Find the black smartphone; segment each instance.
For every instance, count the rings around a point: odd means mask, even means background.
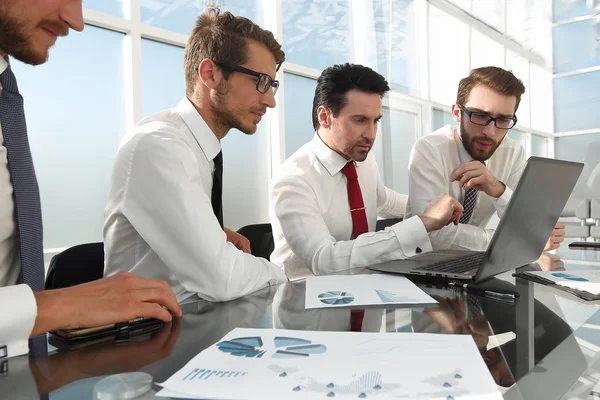
[[[92,328],[67,329],[52,331],[49,337],[49,343],[59,349],[73,350],[84,347],[100,343],[111,341],[127,341],[135,337],[160,330],[164,325],[163,321],[153,318],[140,317],[126,322],[98,327]]]

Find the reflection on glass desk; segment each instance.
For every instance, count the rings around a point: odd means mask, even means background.
[[[510,271],[485,283],[495,288],[519,291],[520,296],[513,301],[502,301],[462,291],[432,282],[414,282],[438,301],[440,305],[424,308],[366,308],[362,331],[397,333],[414,332],[471,335],[495,381],[507,399],[594,399],[592,392],[600,390],[600,302],[586,302],[565,292],[511,277]],[[244,298],[229,302],[212,304],[202,301],[184,306],[184,315],[155,333],[123,343],[104,343],[73,351],[58,351],[52,348],[45,357],[12,357],[0,371],[0,397],[10,399],[40,399],[49,397],[54,400],[92,399],[94,385],[109,375],[137,371],[148,373],[155,383],[144,398],[151,398],[159,388],[156,383],[163,382],[202,350],[216,342],[232,329],[238,327],[338,331],[350,331],[350,309],[304,309],[305,285],[303,280],[266,289]],[[560,255],[544,254],[537,263],[526,267],[547,270],[572,270],[584,268],[600,268],[600,260],[587,260],[581,250],[563,250]],[[366,270],[353,270],[345,273],[370,273]]]

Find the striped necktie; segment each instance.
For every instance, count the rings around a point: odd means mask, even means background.
[[[458,223],[466,224],[469,222],[475,206],[477,198],[477,191],[472,188],[468,188],[465,192],[463,203],[463,214]]]
[[[2,89],[0,96],[0,122],[5,146],[7,150],[8,167],[13,187],[17,224],[20,246],[22,282],[27,284],[36,292],[44,289],[44,266],[42,220],[39,190],[28,140],[26,124],[22,97],[19,93],[15,77],[10,66],[0,75],[0,82]]]

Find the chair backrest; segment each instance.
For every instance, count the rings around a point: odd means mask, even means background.
[[[399,218],[395,218],[383,219],[377,220],[376,225],[376,231],[384,230],[385,228],[395,224],[402,221],[404,219],[400,217]]]
[[[68,287],[88,282],[102,278],[104,273],[104,247],[102,242],[97,243],[91,243],[74,246],[56,255],[51,259],[45,285],[45,289],[54,289]]]
[[[237,232],[246,237],[250,241],[251,249],[251,253],[255,256],[264,258],[270,261],[270,256],[274,248],[274,242],[271,224],[266,223],[264,224],[255,224],[242,227]]]

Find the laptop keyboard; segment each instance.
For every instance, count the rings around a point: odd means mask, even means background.
[[[458,273],[456,274],[464,273],[479,267],[483,258],[485,253],[481,252],[482,253],[476,253],[469,256],[446,261],[442,261],[428,266],[418,268],[418,270],[432,271],[448,273]]]

